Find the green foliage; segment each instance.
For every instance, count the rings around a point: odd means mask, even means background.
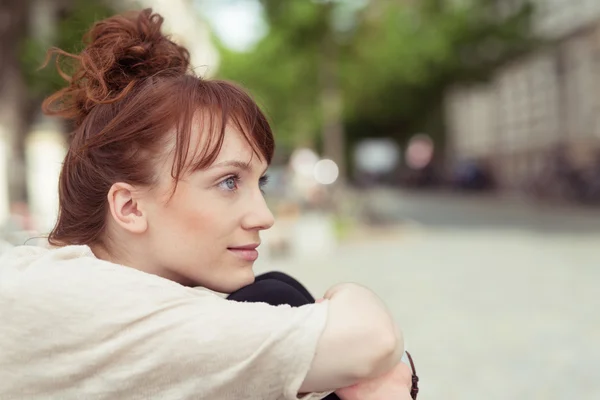
[[[250,53],[237,53],[221,48],[221,64],[219,75],[224,78],[238,81],[250,90],[269,115],[278,134],[278,147],[284,147],[316,140],[319,126],[319,79],[318,70],[320,41],[327,26],[325,17],[322,12],[322,6],[312,1],[292,0],[283,2],[276,0],[264,0],[269,21],[269,33]]]
[[[408,7],[394,3],[387,3],[372,19],[365,19],[360,27],[344,65],[344,79],[346,98],[346,116],[352,133],[365,126],[370,126],[378,134],[396,134],[401,142],[416,131],[425,130],[441,139],[442,130],[441,121],[431,121],[441,118],[441,96],[448,85],[461,82],[474,82],[488,79],[497,66],[517,55],[534,47],[538,43],[529,32],[529,21],[532,9],[527,5],[501,20],[492,12],[486,1],[441,8],[432,1],[419,3],[421,7]]]
[[[486,80],[497,66],[538,44],[530,32],[531,5],[526,5],[501,19],[493,10],[498,2],[490,0],[475,0],[450,3],[438,0],[421,0],[414,2],[371,0],[361,9],[360,1],[262,0],[270,31],[249,53],[237,53],[224,49],[220,76],[241,82],[254,93],[272,118],[278,137],[288,144],[314,142],[320,134],[320,86],[319,73],[320,53],[323,42],[333,35],[340,53],[339,76],[344,95],[345,125],[351,141],[366,136],[393,135],[401,142],[418,130],[424,129],[441,138],[443,131],[441,101],[444,90],[453,83]],[[335,20],[339,14],[346,17],[343,32]]]

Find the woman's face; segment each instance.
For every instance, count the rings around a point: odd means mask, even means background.
[[[266,204],[261,189],[267,164],[256,155],[243,137],[236,129],[227,128],[221,152],[211,166],[183,177],[178,183],[176,191],[171,197],[173,186],[170,162],[160,168],[161,179],[152,201],[146,203],[148,227],[147,234],[148,251],[157,272],[161,275],[188,285],[199,285],[218,292],[229,293],[254,282],[253,264],[258,256],[256,248],[260,243],[259,231],[272,227],[274,220]]]

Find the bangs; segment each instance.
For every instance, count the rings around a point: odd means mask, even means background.
[[[177,102],[181,107],[176,111],[179,117],[176,123],[176,138],[172,174],[177,181],[184,173],[208,168],[217,158],[222,148],[227,127],[233,127],[241,134],[252,149],[253,153],[268,164],[272,161],[274,150],[274,140],[271,128],[265,116],[256,103],[243,89],[229,82],[216,80],[210,81],[201,79],[191,76],[186,76],[183,90],[178,91]],[[194,140],[194,132],[198,132],[198,140]]]

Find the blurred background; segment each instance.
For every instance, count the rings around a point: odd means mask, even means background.
[[[2,247],[23,243],[52,229],[57,209],[57,179],[68,138],[66,126],[40,115],[40,101],[63,84],[52,68],[40,69],[47,48],[54,45],[71,52],[82,48],[81,36],[94,21],[124,10],[151,6],[166,18],[166,30],[190,49],[197,74],[238,81],[250,90],[271,119],[278,143],[266,196],[279,222],[264,237],[257,272],[275,269],[293,273],[317,295],[338,281],[356,281],[372,287],[387,302],[405,333],[407,345],[416,360],[424,399],[600,399],[600,301],[597,289],[600,283],[600,37],[600,0],[137,0],[0,0],[0,231]]]

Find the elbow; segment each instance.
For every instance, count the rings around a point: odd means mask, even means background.
[[[403,336],[400,330],[390,326],[376,330],[378,331],[373,333],[372,340],[366,343],[373,343],[372,349],[369,353],[369,359],[363,365],[356,380],[372,379],[382,375],[389,371],[400,362],[404,349],[404,345]]]
[[[393,368],[400,362],[404,349],[404,343],[401,331],[395,327],[390,328],[380,337],[380,347],[371,365],[371,370],[370,377],[378,377],[389,371]]]

